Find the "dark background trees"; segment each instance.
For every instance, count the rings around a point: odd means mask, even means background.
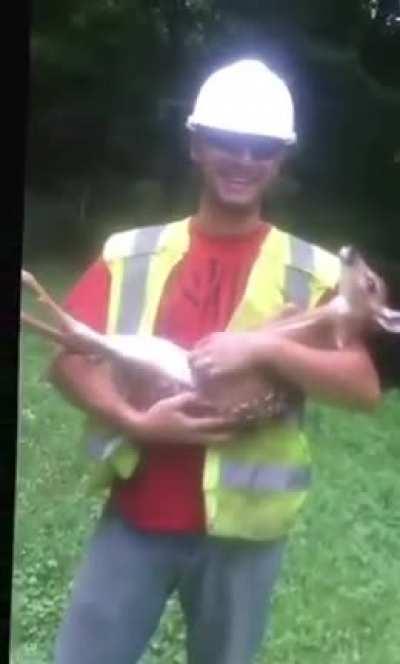
[[[299,142],[287,163],[285,173],[273,199],[274,212],[283,223],[310,238],[334,248],[343,241],[352,241],[391,260],[399,259],[400,109],[400,0],[297,0],[163,0],[42,0],[33,4],[30,50],[31,84],[27,159],[25,252],[35,255],[41,252],[82,248],[82,252],[93,252],[104,223],[118,225],[153,222],[163,215],[170,218],[189,211],[194,199],[193,179],[187,154],[184,122],[201,81],[215,68],[243,55],[261,57],[286,78],[294,94]]]

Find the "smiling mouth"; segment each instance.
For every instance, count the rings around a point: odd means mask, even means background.
[[[222,179],[229,184],[231,184],[237,186],[250,186],[254,184],[254,179],[246,177],[232,176],[224,175],[223,174]]]

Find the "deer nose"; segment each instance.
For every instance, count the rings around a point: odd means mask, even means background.
[[[354,247],[350,246],[345,246],[340,249],[339,253],[339,257],[342,263],[347,266],[353,266],[356,261],[358,257],[358,252]]]

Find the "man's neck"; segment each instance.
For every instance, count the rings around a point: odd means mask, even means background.
[[[262,222],[260,207],[252,209],[236,209],[227,207],[210,200],[204,196],[201,200],[197,214],[193,218],[194,222],[209,234],[222,235],[229,235],[246,233],[251,231],[258,227]]]

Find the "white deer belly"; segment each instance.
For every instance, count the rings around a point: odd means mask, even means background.
[[[188,355],[187,351],[170,341],[161,337],[140,335],[111,335],[105,337],[105,343],[108,351],[127,365],[131,362],[133,364],[138,364],[152,368],[164,374],[168,378],[178,382],[185,386],[190,387],[194,387],[194,382],[188,359]]]

